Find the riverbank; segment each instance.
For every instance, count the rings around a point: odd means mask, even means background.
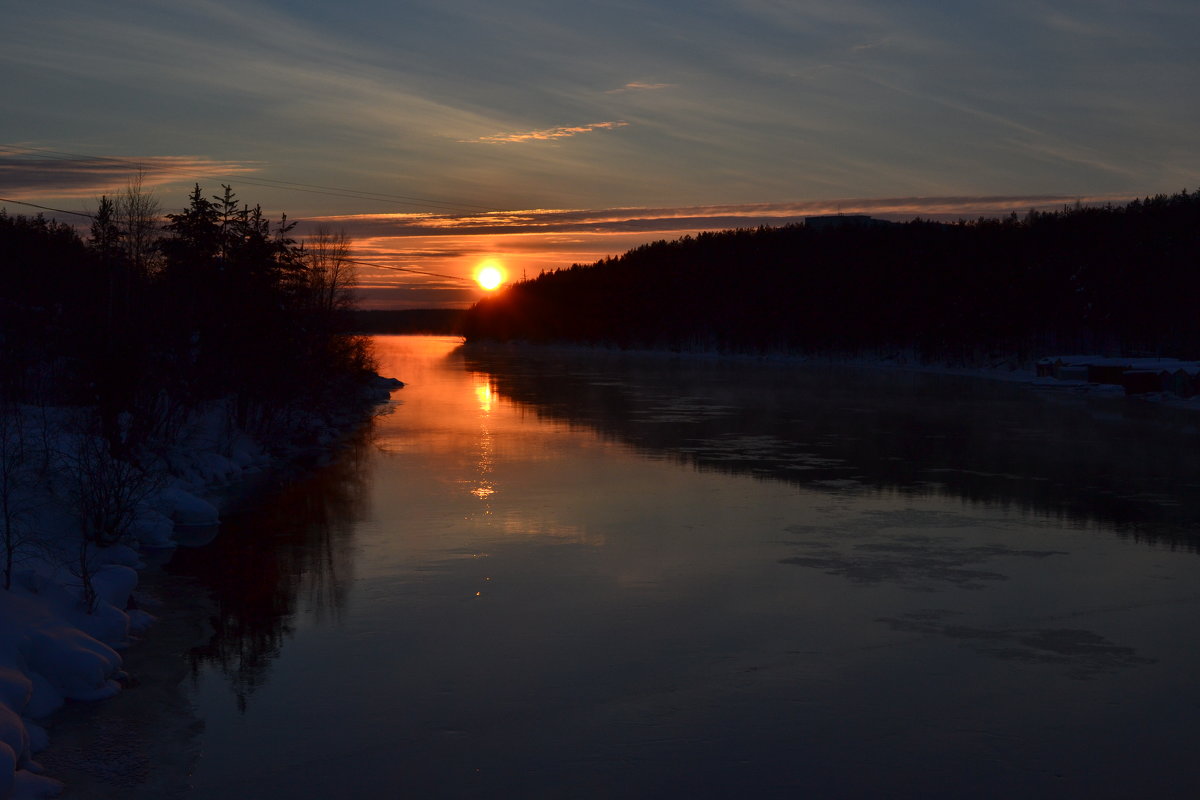
[[[288,421],[288,438],[268,444],[230,426],[228,410],[216,405],[188,421],[159,456],[151,476],[107,456],[102,442],[79,423],[80,413],[65,409],[17,408],[3,420],[5,540],[14,555],[10,588],[0,594],[0,798],[40,798],[58,795],[64,786],[33,757],[49,743],[45,730],[36,723],[69,701],[91,701],[115,697],[130,680],[121,652],[142,639],[154,622],[152,614],[131,600],[146,556],[176,547],[180,540],[216,530],[222,508],[241,502],[264,473],[321,458],[403,383],[377,377],[339,409],[322,413],[294,413]],[[120,542],[100,547],[80,535],[80,520],[97,492],[108,498],[120,493],[123,513],[128,513],[127,535]],[[94,764],[119,763],[120,735],[97,731],[95,741],[69,744]],[[35,461],[46,478],[36,479]]]
[[[1061,375],[1040,374],[1039,362],[1054,361],[1054,358],[1022,359],[1013,356],[980,359],[971,364],[924,360],[912,352],[891,352],[867,355],[834,353],[819,355],[799,354],[780,351],[761,353],[744,353],[702,348],[680,349],[623,348],[559,343],[494,342],[486,341],[464,342],[464,348],[485,350],[491,348],[515,352],[531,347],[536,352],[568,358],[575,356],[651,359],[666,361],[720,362],[781,367],[849,367],[875,371],[940,375],[981,379],[1026,385],[1033,389],[1099,397],[1128,396],[1135,401],[1200,412],[1200,394],[1184,396],[1168,391],[1141,391],[1132,394],[1120,383],[1090,381],[1087,374],[1065,372]],[[1077,357],[1073,360],[1114,361],[1101,356]],[[1173,359],[1153,359],[1154,364],[1184,364]]]

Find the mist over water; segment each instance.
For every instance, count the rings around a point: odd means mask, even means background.
[[[1195,620],[1199,603],[1197,427],[1188,416],[1116,398],[1090,399],[989,381],[830,367],[803,367],[577,351],[463,348],[448,338],[379,337],[384,373],[407,381],[392,410],[329,466],[289,487],[263,507],[229,521],[209,548],[179,552],[168,569],[211,594],[213,637],[191,653],[193,703],[200,720],[193,798],[455,797],[1089,796],[1185,795],[1196,788],[1190,732],[1200,694]]]

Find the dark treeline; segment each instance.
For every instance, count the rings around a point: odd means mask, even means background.
[[[625,347],[700,348],[740,352],[782,351],[840,353],[910,350],[929,359],[974,360],[999,356],[1024,359],[1054,350],[1200,357],[1200,327],[1196,323],[1196,299],[1200,294],[1200,195],[1182,191],[1117,206],[1068,208],[1058,212],[945,224],[918,220],[903,224],[855,224],[731,230],[645,245],[616,258],[545,273],[474,305],[463,322],[468,339],[567,341]]]
[[[100,431],[116,457],[126,457],[152,437],[169,438],[170,429],[215,400],[227,403],[232,421],[243,429],[266,433],[288,409],[316,408],[333,401],[360,382],[373,366],[366,341],[339,333],[349,300],[345,237],[321,231],[302,245],[292,238],[293,223],[267,220],[260,208],[240,204],[230,187],[210,198],[197,185],[183,211],[161,217],[156,200],[133,183],[121,196],[101,199],[88,233],[42,217],[13,216],[0,209],[0,401],[85,406],[96,409]]]

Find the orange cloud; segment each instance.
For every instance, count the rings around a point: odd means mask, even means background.
[[[422,212],[418,213],[368,214],[322,218],[314,221],[345,228],[351,236],[376,237],[422,237],[532,233],[551,234],[618,232],[686,232],[797,223],[809,216],[843,213],[869,214],[891,219],[931,218],[948,219],[1002,216],[1012,211],[1056,209],[1079,200],[1084,203],[1122,201],[1129,198],[1080,197],[1064,195],[921,197],[831,200],[669,207],[625,207],[602,209],[525,209],[463,214]]]
[[[627,126],[628,122],[620,121],[609,121],[576,126],[563,126],[526,132],[506,133],[484,136],[471,140],[461,140],[468,142],[477,142],[494,144],[515,143],[534,141],[552,141],[598,130],[607,130]]]

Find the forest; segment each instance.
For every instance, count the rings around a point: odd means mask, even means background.
[[[343,235],[320,231],[302,243],[292,237],[293,222],[267,219],[259,208],[240,203],[230,186],[210,197],[197,184],[182,212],[163,215],[155,197],[133,182],[122,193],[100,199],[86,236],[61,222],[0,212],[0,404],[71,406],[89,409],[112,458],[137,461],[168,440],[191,417],[218,400],[227,405],[231,423],[268,441],[286,434],[287,417],[298,409],[313,411],[343,400],[373,372],[368,340],[341,334],[350,300],[348,245]]]
[[[1195,310],[1200,291],[1200,194],[1185,191],[1115,205],[1066,207],[1060,211],[946,223],[923,220],[890,224],[847,217],[845,224],[803,225],[712,232],[644,245],[618,257],[543,273],[474,304],[462,323],[468,340],[584,343],[625,348],[700,349],[720,352],[885,355],[906,351],[924,359],[966,364],[998,359],[1026,360],[1057,351],[1200,358],[1200,331]]]

